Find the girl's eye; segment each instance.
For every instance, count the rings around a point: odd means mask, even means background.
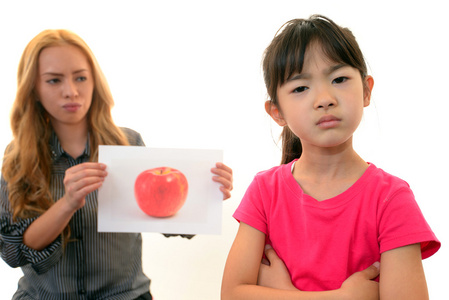
[[[305,91],[309,88],[305,86],[301,86],[296,88],[293,90],[293,93],[300,93]]]
[[[82,76],[79,77],[75,80],[80,81],[85,81],[88,79],[86,77]]]
[[[331,82],[334,83],[339,84],[345,82],[347,79],[348,81],[348,78],[343,76],[341,77],[336,78]]]

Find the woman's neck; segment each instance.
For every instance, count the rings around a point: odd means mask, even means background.
[[[81,124],[77,124],[76,126],[72,125],[61,125],[53,128],[59,140],[61,145],[65,152],[69,154],[71,157],[76,159],[78,157],[84,152],[87,140],[88,132],[88,127],[86,122]]]

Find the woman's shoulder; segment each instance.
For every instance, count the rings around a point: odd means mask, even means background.
[[[128,140],[129,144],[131,145],[144,146],[144,143],[140,133],[132,129],[125,127],[120,127],[120,129],[125,135]]]

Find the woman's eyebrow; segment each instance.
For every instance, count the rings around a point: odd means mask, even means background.
[[[56,72],[50,71],[46,72],[45,72],[40,75],[56,76],[63,76],[64,74]],[[74,74],[75,74],[88,71],[87,69],[81,69],[77,70],[71,73]]]
[[[44,76],[42,75],[53,76],[63,76],[63,74],[55,72],[49,71],[50,72],[45,72],[40,75]]]

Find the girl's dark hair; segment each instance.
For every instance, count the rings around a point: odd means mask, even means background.
[[[330,19],[320,15],[313,15],[308,19],[296,19],[288,21],[279,29],[271,43],[264,52],[263,65],[264,78],[270,102],[280,109],[277,94],[277,89],[290,77],[296,72],[301,73],[303,68],[305,53],[309,45],[313,42],[318,42],[329,59],[336,63],[343,63],[359,70],[363,80],[367,75],[367,67],[362,53],[354,36],[350,30],[339,26]],[[301,140],[286,126],[285,126],[281,135],[282,143],[282,155],[281,164],[285,164],[301,156],[302,152]]]

